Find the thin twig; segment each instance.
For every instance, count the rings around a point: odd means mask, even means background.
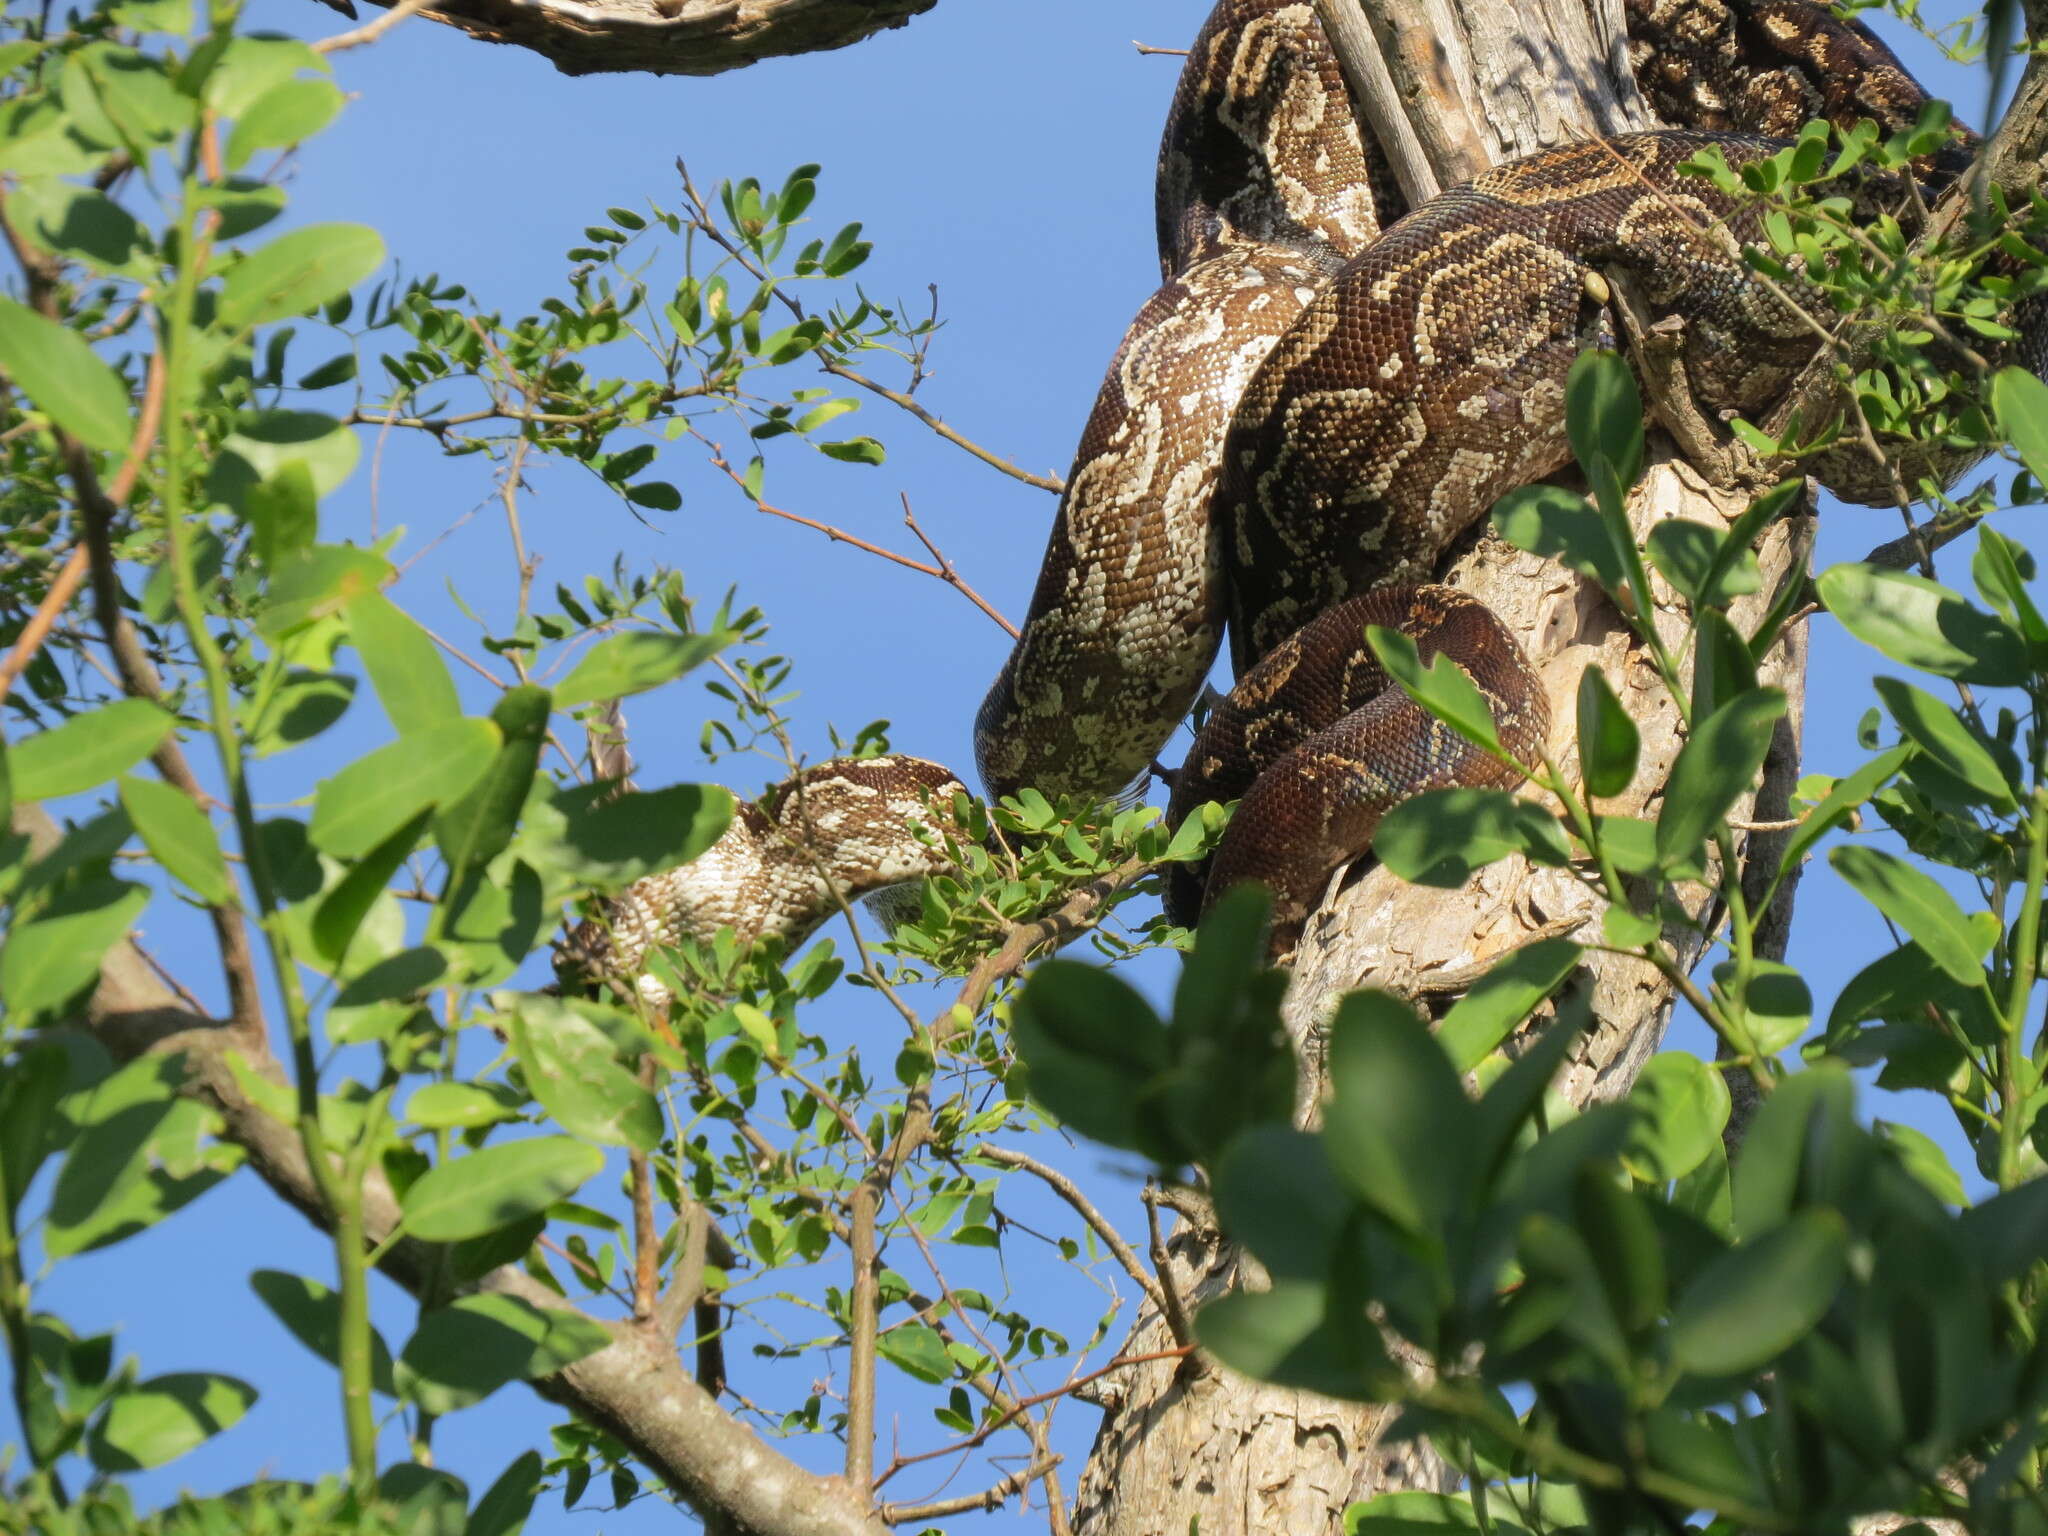
[[[1072,1396],[1076,1391],[1120,1369],[1161,1360],[1185,1358],[1194,1352],[1194,1345],[1116,1357],[1095,1371],[1076,1377],[1055,1389],[1018,1400],[1011,1408],[961,1440],[932,1450],[897,1457],[876,1485],[908,1466],[973,1448],[981,1444],[1016,1418],[1045,1403]]]
[[[1132,45],[1140,55],[1151,56],[1165,56],[1188,57],[1191,50],[1148,45],[1133,38]]]
[[[759,512],[809,528],[825,535],[834,542],[844,542],[866,553],[939,580],[953,587],[1014,638],[1020,633],[1012,623],[952,570],[949,564],[927,564],[862,538],[841,528],[768,503],[749,490],[744,479],[725,456],[722,445],[702,436],[693,427],[690,432],[710,451],[711,463],[746,494]]]
[[[1144,1203],[1146,1209],[1150,1254],[1157,1276],[1162,1317],[1177,1345],[1193,1345],[1194,1334],[1190,1319],[1171,1277],[1169,1252],[1159,1218],[1159,1204],[1155,1185],[1145,1190]]]
[[[1045,1184],[1080,1215],[1164,1316],[1168,1311],[1167,1296],[1157,1280],[1145,1268],[1135,1251],[1071,1178],[1026,1153],[1006,1147],[985,1145],[975,1148],[973,1156],[1029,1173]],[[1176,1343],[1188,1342],[1176,1335]]]
[[[898,1525],[976,1511],[992,1511],[1043,1476],[1059,1463],[1060,1458],[1056,1456],[1037,1461],[977,1493],[919,1505],[884,1504],[878,1511],[879,1518],[886,1524]]]
[[[389,11],[356,29],[316,41],[311,46],[316,53],[331,54],[372,43],[410,17],[428,8],[433,0],[399,0]]]
[[[822,371],[844,378],[904,409],[944,439],[1001,472],[1027,484],[1059,494],[1064,491],[1065,482],[1057,477],[1035,474],[972,441],[915,402],[908,394],[888,388],[850,366],[819,356]],[[692,224],[759,280],[767,281],[770,275],[729,238],[712,216],[710,207],[696,187],[683,160],[678,158],[675,165],[694,213]],[[793,295],[777,286],[773,295],[799,320],[806,318],[804,307]]]
[[[43,600],[0,667],[0,701],[6,698],[13,683],[31,662],[89,572],[89,553],[81,538],[57,574]],[[125,506],[156,437],[161,417],[164,377],[161,353],[152,354],[148,367],[141,409],[126,457],[106,489],[107,498],[115,507]]]
[[[1065,482],[1061,477],[1036,474],[1017,465],[966,437],[907,394],[884,385],[861,372],[841,363],[827,362],[822,365],[824,372],[847,380],[906,411],[942,438],[984,463],[1026,484],[1058,495],[1064,492]]]
[[[999,624],[1015,639],[1020,635],[1018,629],[1000,613],[982,599],[959,575],[956,567],[925,532],[917,521],[906,492],[899,492],[906,525],[931,555],[939,569],[940,579],[959,590]]]

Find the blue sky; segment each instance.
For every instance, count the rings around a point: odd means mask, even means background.
[[[608,205],[679,204],[674,159],[685,156],[701,186],[750,174],[772,184],[807,161],[823,164],[813,220],[824,233],[859,218],[876,251],[860,277],[869,294],[921,313],[935,284],[944,325],[920,399],[967,434],[1028,468],[1063,474],[1109,353],[1157,276],[1150,184],[1157,137],[1179,60],[1138,55],[1131,41],[1183,47],[1206,11],[1206,0],[942,0],[933,12],[851,50],[771,63],[720,78],[564,77],[524,50],[488,47],[422,21],[335,62],[350,108],[299,157],[292,187],[295,220],[355,219],[379,227],[408,270],[460,277],[485,305],[517,315],[560,286],[564,253]],[[549,467],[537,473],[523,512],[541,593],[624,562],[681,567],[693,592],[713,599],[728,586],[769,611],[775,649],[794,658],[798,749],[825,754],[828,722],[847,732],[883,716],[898,747],[969,768],[972,714],[1008,648],[1002,632],[944,585],[755,513],[687,441],[663,446],[657,472],[684,489],[683,510],[638,521],[590,479]],[[244,1175],[159,1230],[58,1268],[42,1300],[81,1330],[117,1326],[147,1374],[204,1367],[245,1376],[265,1394],[251,1418],[198,1453],[140,1481],[146,1501],[188,1486],[210,1492],[266,1471],[304,1476],[342,1459],[333,1381],[252,1298],[245,1276],[259,1265],[329,1275],[326,1241]],[[792,449],[770,460],[769,499],[915,556],[899,495],[968,580],[1012,618],[1021,617],[1053,508],[1051,496],[988,470],[881,401],[869,401],[850,425],[888,444],[883,467],[837,465]],[[364,533],[374,484],[380,526],[407,525],[401,560],[441,535],[393,594],[442,633],[472,634],[447,591],[500,622],[512,611],[512,558],[494,507],[485,466],[395,438],[326,512],[328,538]],[[765,761],[703,765],[696,745],[707,702],[688,684],[635,701],[628,714],[644,783],[713,776],[749,794],[774,774]],[[1796,953],[1822,1001],[1888,942],[1879,921],[1821,866],[1802,889]],[[1856,759],[1852,724],[1870,702],[1868,655],[1825,624],[1814,633],[1807,768],[1840,772]],[[440,1425],[439,1457],[480,1491],[519,1448],[540,1442],[556,1411],[516,1387]],[[1084,1338],[1102,1309],[1101,1292],[1024,1245],[972,1283],[1009,1284]],[[328,740],[257,786],[270,803],[302,793],[316,774],[384,739],[374,710],[362,707]],[[650,1500],[620,1514],[565,1514],[545,1500],[529,1530],[627,1533],[673,1525],[669,1506]],[[1834,507],[1824,525],[1821,562],[1856,557],[1898,530],[1888,515]],[[212,967],[200,936],[161,901],[148,919],[174,966],[206,990]],[[1090,1149],[1063,1156],[1135,1230],[1136,1183]],[[251,24],[312,34],[338,18],[300,0],[257,0]],[[885,1045],[886,1027],[857,1000],[835,1000],[817,1025]],[[1071,1404],[1060,1418],[1069,1488],[1093,1428],[1094,1410]],[[410,1307],[380,1281],[379,1322],[395,1350],[409,1329]],[[901,1412],[905,1442],[933,1443],[923,1398],[884,1404]],[[1003,1515],[957,1529],[1043,1529],[1042,1517]],[[1928,68],[1929,83],[1976,99],[1976,82]],[[1883,1111],[1945,1133],[1946,1121],[1917,1106]],[[866,370],[895,385],[902,371],[877,357]],[[1965,585],[1964,552],[1948,552],[1943,567]],[[1172,976],[1164,960],[1144,973],[1155,991]],[[294,371],[327,354],[302,340]],[[1019,1213],[1057,1219],[1020,1190]],[[483,707],[489,690],[464,676],[465,695]],[[1698,1047],[1704,1032],[1682,1024],[1675,1041]],[[949,1493],[990,1480],[971,1471]]]

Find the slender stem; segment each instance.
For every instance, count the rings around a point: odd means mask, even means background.
[[[2048,881],[2048,789],[2037,783],[2029,799],[2027,865],[2015,935],[2011,982],[2002,1022],[2005,1037],[2000,1049],[2000,1144],[1998,1181],[2001,1189],[2010,1189],[2021,1180],[2022,1155],[2028,1127],[2025,1112],[2028,1092],[2019,1079],[2023,1070],[2032,1075],[2026,1056],[2024,1037],[2030,1000],[2037,974],[2044,881]]]
[[[4,1342],[10,1370],[12,1399],[32,1465],[47,1478],[51,1496],[60,1509],[68,1506],[68,1495],[54,1467],[46,1465],[35,1452],[34,1438],[30,1430],[34,1414],[31,1373],[37,1369],[32,1356],[29,1329],[29,1288],[20,1260],[18,1233],[15,1226],[15,1200],[7,1185],[5,1168],[0,1166],[0,1342]]]
[[[306,1000],[281,914],[258,824],[235,718],[228,667],[211,628],[195,574],[185,486],[194,468],[189,416],[196,390],[193,307],[211,247],[197,219],[200,181],[190,168],[184,178],[178,229],[181,264],[161,315],[166,366],[162,438],[165,468],[162,492],[175,604],[205,679],[208,717],[291,1037],[300,1135],[311,1171],[333,1215],[342,1317],[339,1349],[351,1478],[364,1494],[375,1486],[376,1429],[369,1398],[371,1383],[366,1269],[360,1182],[339,1176],[319,1120],[319,1072]],[[213,132],[210,121],[201,127],[202,142]]]

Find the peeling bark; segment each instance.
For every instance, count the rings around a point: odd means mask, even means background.
[[[481,40],[525,47],[547,58],[566,75],[627,72],[711,76],[768,59],[836,49],[857,43],[931,9],[938,0],[445,0],[418,13]]]

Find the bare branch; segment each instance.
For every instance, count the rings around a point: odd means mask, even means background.
[[[343,51],[374,42],[408,18],[428,8],[430,0],[399,0],[386,14],[354,30],[319,40],[311,45],[315,52],[329,54]]]
[[[1082,1217],[1156,1308],[1164,1312],[1169,1307],[1166,1295],[1153,1275],[1148,1273],[1132,1247],[1072,1179],[1056,1169],[1021,1151],[994,1145],[977,1146],[972,1156],[1029,1173],[1043,1182]]]
[[[978,1493],[919,1505],[883,1505],[879,1513],[884,1522],[892,1526],[977,1511],[993,1511],[1058,1465],[1059,1457],[1051,1457],[1031,1464]]]

